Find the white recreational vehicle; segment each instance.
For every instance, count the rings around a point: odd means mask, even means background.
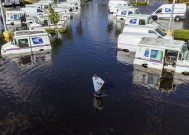
[[[152,33],[135,33],[129,32],[131,33],[121,33],[118,38],[117,45],[117,49],[119,50],[123,50],[129,52],[127,51],[132,52],[136,52],[137,47],[138,43],[143,39],[141,38],[147,37],[151,37],[156,38],[160,37],[156,34]]]
[[[141,25],[156,26],[160,26],[158,23],[154,22],[151,15],[139,14],[132,14],[128,15],[125,19],[125,24],[128,25]]]
[[[30,16],[27,15],[26,12],[22,11],[6,11],[5,15],[6,13],[6,24],[9,25],[15,25],[13,24],[20,25],[22,23],[32,23],[33,21]]]
[[[164,4],[162,5],[156,10],[152,13],[154,19],[169,19],[171,15],[172,9],[172,4]],[[180,21],[181,19],[185,19],[187,9],[187,5],[183,3],[184,4],[175,4],[174,10],[173,17],[175,20],[176,21]]]
[[[31,30],[33,29],[37,29],[41,28],[39,29],[54,28],[60,28],[64,26],[65,26],[64,20],[60,20],[57,24],[57,25],[52,24],[50,21],[48,16],[37,16],[35,22],[33,22],[33,23],[29,25],[29,29]]]
[[[110,0],[108,5],[109,7],[109,13],[113,14],[112,13],[116,10],[114,9],[118,6],[124,6],[128,7],[126,6],[132,7],[132,6],[128,1],[124,0]]]
[[[160,69],[161,70],[163,69],[168,71],[177,72],[175,73],[189,74],[189,54],[188,50],[187,45],[184,41],[176,40],[171,40],[156,38],[157,39],[151,38],[143,38],[142,41],[139,42],[135,56],[134,63],[135,64],[148,68]]]
[[[14,37],[12,41],[7,43],[2,46],[1,50],[1,54],[3,57],[7,55],[22,54],[30,52],[35,52],[47,50],[51,49],[51,46],[48,33],[44,30],[24,30],[22,31],[18,31],[14,32]]]
[[[125,25],[123,29],[123,32],[128,32],[126,33],[131,32],[146,33],[154,33],[158,35],[160,37],[164,39],[171,39],[172,41],[173,37],[173,36],[168,35],[162,30],[158,27],[156,26],[150,26],[136,25]]]
[[[133,14],[139,14],[139,12],[138,8],[129,8],[125,9],[119,9],[117,15],[117,20],[125,20],[128,15]]]
[[[3,2],[3,6],[13,6],[20,5],[20,0],[6,0]]]

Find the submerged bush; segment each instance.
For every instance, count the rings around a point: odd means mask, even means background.
[[[61,28],[59,28],[59,33],[66,33],[66,31],[67,31],[65,27]]]
[[[174,39],[188,41],[189,39],[189,30],[185,29],[178,29],[180,30],[175,30],[174,33]]]
[[[48,34],[55,34],[55,29],[53,28],[48,28],[44,29],[46,30]]]

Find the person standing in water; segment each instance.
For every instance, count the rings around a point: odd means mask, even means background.
[[[94,74],[92,78],[95,92],[96,95],[100,96],[102,93],[102,88],[105,82],[104,83],[104,79],[103,81],[100,77],[99,78],[97,74]]]

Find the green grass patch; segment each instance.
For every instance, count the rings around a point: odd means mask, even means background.
[[[48,28],[44,29],[46,30],[48,34],[55,34],[55,29],[53,28]]]
[[[130,3],[134,6],[147,6],[147,2],[132,2]]]
[[[174,39],[188,41],[189,39],[189,30],[185,29],[178,29],[180,30],[175,30],[174,33]]]
[[[65,33],[67,32],[66,28],[62,27],[64,28],[59,28],[59,33],[62,33],[60,34]]]

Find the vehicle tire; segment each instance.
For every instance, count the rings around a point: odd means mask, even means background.
[[[155,22],[158,18],[157,16],[152,16],[152,18]]]
[[[174,20],[178,22],[181,20],[180,16],[176,16]]]
[[[14,22],[9,23],[12,25],[14,25]]]

